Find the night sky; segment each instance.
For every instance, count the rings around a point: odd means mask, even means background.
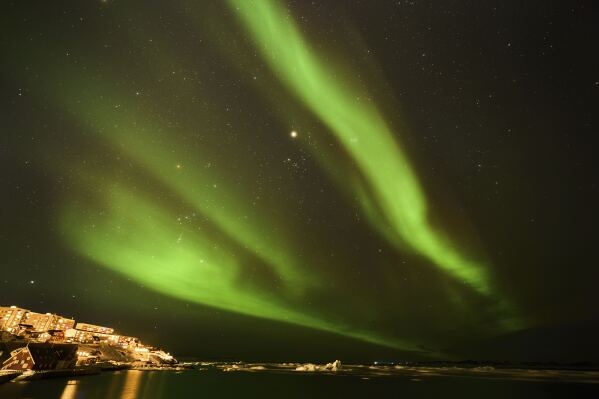
[[[594,334],[599,333],[597,240],[598,192],[594,139],[599,127],[599,70],[597,9],[591,1],[308,1],[301,0],[145,1],[4,1],[1,7],[0,121],[1,249],[0,304],[71,316],[80,321],[106,325],[181,355],[244,359],[412,359],[599,360]]]

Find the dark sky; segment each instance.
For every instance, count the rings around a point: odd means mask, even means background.
[[[593,139],[599,126],[599,71],[597,10],[592,1],[221,1],[106,1],[3,2],[1,6],[0,122],[1,248],[0,305],[16,305],[40,312],[54,312],[114,328],[180,354],[207,357],[262,359],[496,358],[573,361],[599,359],[593,335],[598,332],[596,232],[598,194]]]

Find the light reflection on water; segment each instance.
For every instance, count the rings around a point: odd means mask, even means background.
[[[138,393],[140,386],[141,379],[143,371],[139,371],[131,370],[126,373],[125,383],[122,390],[120,398],[123,399],[135,399],[138,397]]]
[[[60,399],[76,399],[76,395],[78,386],[78,381],[76,380],[69,380],[65,386],[61,396],[60,395]]]

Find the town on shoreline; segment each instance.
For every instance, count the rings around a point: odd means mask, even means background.
[[[39,313],[15,306],[0,306],[0,374],[6,375],[13,372],[31,377],[35,374],[51,374],[88,373],[99,370],[115,370],[127,368],[146,369],[171,369],[178,366],[178,361],[171,355],[160,348],[145,344],[139,338],[116,333],[114,328],[75,321],[74,319],[51,313]]]

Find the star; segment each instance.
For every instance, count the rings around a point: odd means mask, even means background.
[[[290,137],[294,139],[298,137],[298,135],[297,131],[293,130],[290,133]]]

